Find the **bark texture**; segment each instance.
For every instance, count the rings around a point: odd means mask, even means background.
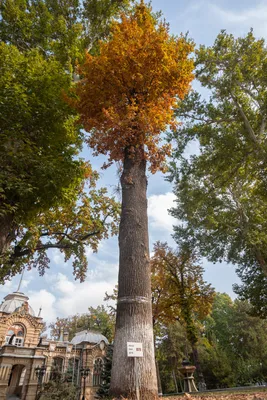
[[[146,190],[147,186],[146,171],[146,162],[143,158],[143,149],[140,149],[133,159],[126,149],[123,172],[121,179],[122,193],[122,209],[119,236],[120,259],[119,264],[119,283],[116,327],[110,393],[117,398],[124,396],[129,399],[136,399],[136,384],[140,393],[140,400],[153,400],[157,398],[157,380],[155,363],[152,318],[151,287],[149,256],[147,209],[147,201]],[[143,342],[144,357],[135,359],[127,356],[127,342]]]
[[[12,241],[15,237],[15,228],[13,220],[13,215],[9,214],[0,217],[0,262],[1,260],[1,256],[5,255],[4,254],[9,248]]]

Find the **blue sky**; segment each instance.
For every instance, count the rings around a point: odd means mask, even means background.
[[[22,290],[29,295],[31,305],[37,313],[42,306],[42,317],[49,322],[55,320],[56,316],[68,316],[73,314],[86,312],[89,306],[96,306],[103,303],[103,298],[106,291],[111,292],[117,281],[118,265],[118,243],[116,237],[101,243],[98,253],[94,255],[88,248],[88,276],[85,282],[81,284],[73,279],[71,263],[65,263],[60,253],[56,251],[50,252],[51,265],[44,277],[39,277],[36,270],[26,271],[22,285]],[[164,0],[152,0],[153,11],[162,10],[164,16],[169,23],[171,32],[175,34],[188,32],[197,44],[211,45],[222,28],[237,36],[245,35],[252,26],[256,36],[267,38],[267,0]],[[168,214],[167,210],[172,207],[174,198],[171,186],[160,173],[149,177],[148,194],[148,204],[149,226],[151,249],[153,243],[157,240],[167,241],[170,245],[174,245],[171,237],[173,225],[176,221]],[[233,266],[224,263],[215,265],[202,261],[205,269],[205,279],[214,286],[217,291],[226,292],[233,296],[232,286],[237,280]],[[101,184],[107,186],[110,192],[113,193],[118,182],[116,168],[112,167],[110,169],[101,173]],[[12,281],[7,281],[5,285],[0,286],[0,296],[3,297],[7,294],[17,289],[19,277],[15,277]],[[90,159],[95,169],[99,170],[104,158],[92,158],[89,149],[84,149],[83,156]]]

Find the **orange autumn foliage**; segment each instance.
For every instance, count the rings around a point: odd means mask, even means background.
[[[126,148],[134,154],[135,150],[143,146],[145,150],[143,154],[150,163],[150,170],[154,172],[159,169],[164,169],[165,156],[170,153],[170,145],[161,145],[160,133],[176,123],[173,111],[178,99],[182,99],[188,91],[193,77],[193,62],[188,56],[193,50],[193,44],[184,37],[175,38],[169,34],[167,24],[157,22],[151,14],[151,9],[141,2],[130,15],[122,14],[120,22],[114,22],[111,29],[111,39],[107,42],[100,42],[99,56],[87,54],[85,63],[77,68],[81,79],[73,90],[76,97],[72,102],[80,114],[80,119],[85,129],[89,134],[88,143],[94,150],[96,155],[100,153],[109,155],[109,162],[123,160]]]

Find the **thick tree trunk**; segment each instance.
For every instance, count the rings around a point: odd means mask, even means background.
[[[198,349],[197,348],[195,344],[192,344],[192,352],[195,368],[196,366],[196,370],[198,379],[198,385],[199,391],[207,390],[206,389],[206,385],[200,362],[199,361]]]
[[[9,214],[10,215],[4,215],[0,217],[0,261],[1,263],[1,258],[4,254],[9,248],[12,241],[15,237],[14,233],[15,229],[13,221],[13,216]]]
[[[152,317],[151,288],[149,255],[146,186],[147,188],[146,169],[146,163],[143,157],[143,149],[139,149],[139,154],[132,158],[127,150],[125,154],[124,167],[121,179],[122,193],[122,209],[119,236],[120,257],[119,268],[119,283],[116,327],[110,393],[115,397],[124,396],[129,399],[137,399],[136,388],[138,386],[141,400],[157,399],[157,382],[154,352]],[[142,342],[144,356],[136,359],[127,356],[127,342]]]

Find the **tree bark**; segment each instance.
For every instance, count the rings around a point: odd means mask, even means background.
[[[206,385],[200,362],[199,361],[199,357],[198,350],[196,344],[191,344],[192,346],[192,352],[195,368],[196,366],[197,377],[198,375],[198,381],[199,391],[207,390],[206,389]]]
[[[147,186],[146,169],[146,162],[143,157],[144,149],[140,148],[134,156],[126,148],[123,172],[121,177],[122,195],[122,208],[119,232],[119,247],[120,251],[118,296],[116,326],[113,359],[110,394],[117,397],[123,396],[129,399],[137,399],[136,390],[137,378],[141,400],[153,400],[157,398],[157,381],[155,363],[152,317],[151,284],[149,257],[147,208],[147,201],[146,190]],[[144,356],[136,359],[127,356],[127,342],[142,342]]]
[[[0,264],[1,262],[1,256],[3,256],[5,252],[9,249],[11,242],[14,240],[15,236],[15,228],[13,220],[13,215],[9,214],[7,214],[0,217]]]

